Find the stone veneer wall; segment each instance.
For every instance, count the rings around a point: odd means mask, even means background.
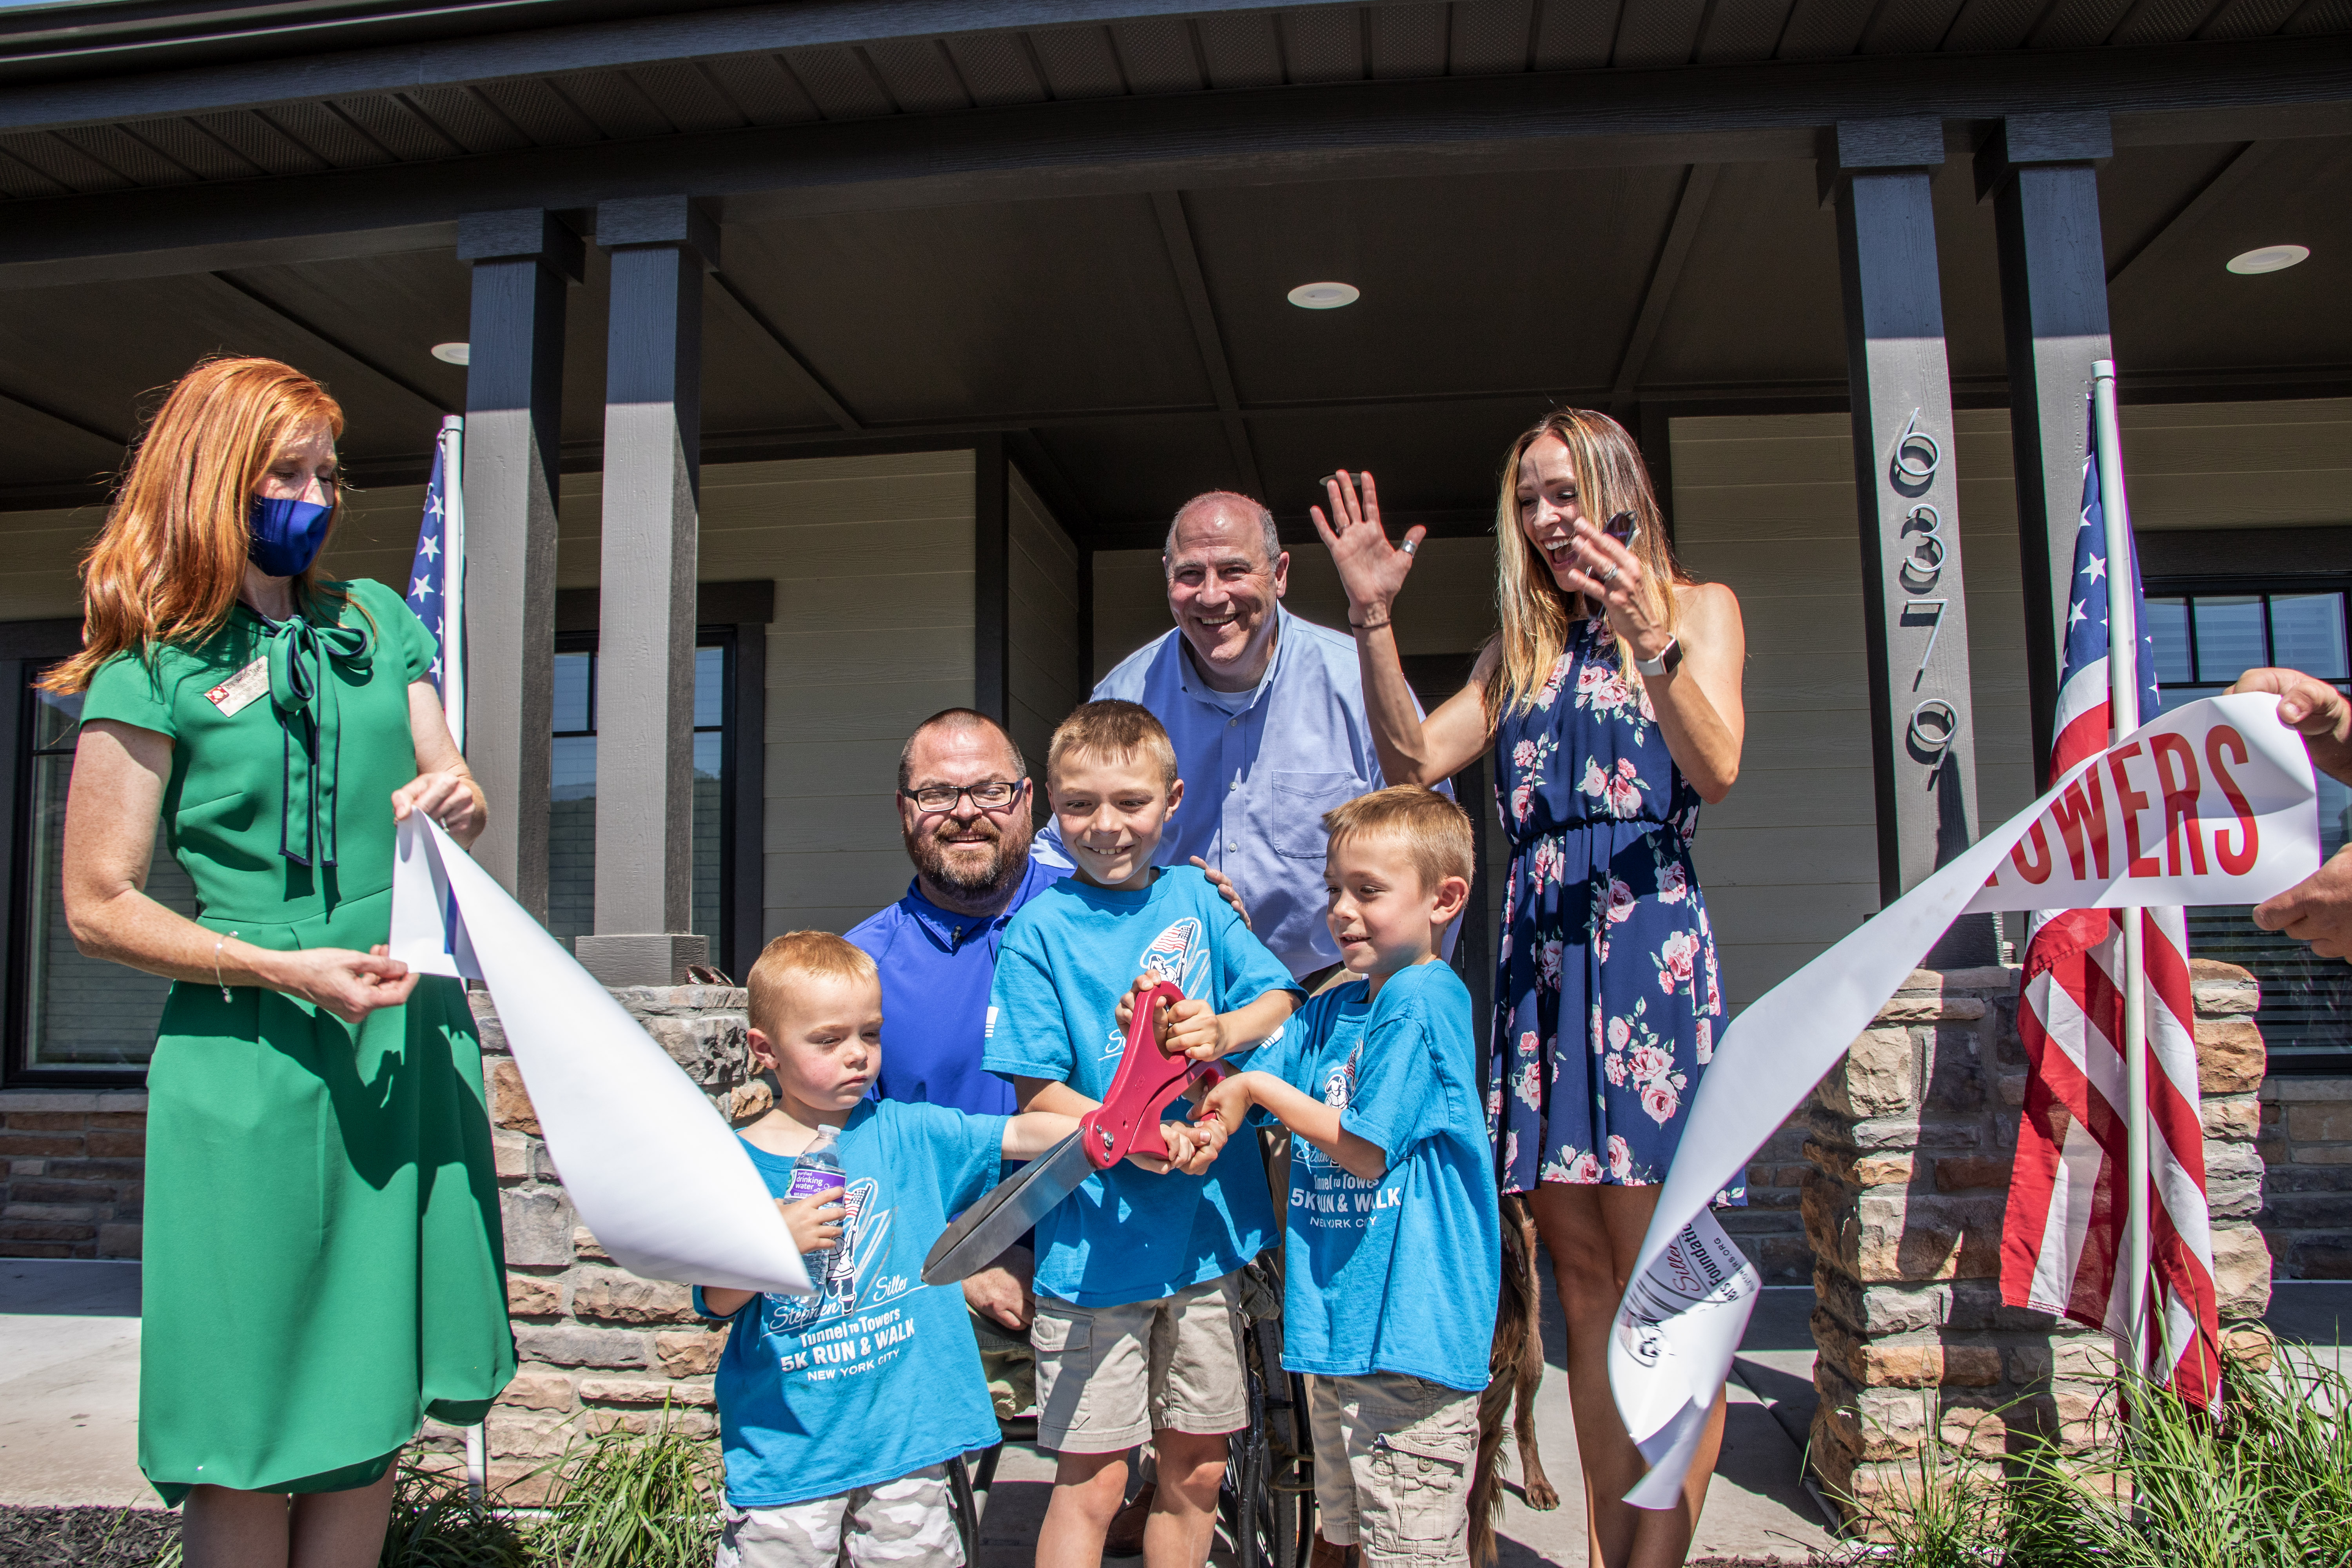
[[[616,1266],[577,1219],[557,1175],[488,994],[477,989],[470,997],[482,1044],[505,1231],[509,1302],[520,1364],[517,1375],[485,1423],[490,1482],[518,1502],[535,1502],[544,1491],[543,1468],[574,1439],[619,1426],[644,1432],[662,1421],[666,1402],[673,1427],[701,1436],[716,1430],[710,1376],[728,1331],[694,1316],[687,1286],[639,1279]],[[732,1121],[766,1110],[768,1089],[751,1076],[745,993],[741,988],[683,986],[615,989],[614,995]],[[429,1425],[424,1444],[453,1465],[463,1447],[460,1431]]]
[[[2053,1437],[2070,1449],[2087,1442],[2112,1359],[2105,1333],[2001,1305],[1998,1280],[2001,1228],[2026,1079],[2016,1026],[2018,970],[1990,968],[1943,973],[1917,970],[1814,1093],[1802,1213],[1815,1254],[1817,1392],[1809,1463],[1831,1497],[1863,1500],[1913,1486],[1932,1421],[1940,1438],[1987,1461],[1998,1461],[2017,1439]],[[2231,1322],[2259,1317],[2268,1304],[2271,1258],[2252,1219],[2263,1205],[2263,1165],[2255,1146],[2263,1058],[2252,976],[2231,964],[2191,961],[2216,1278],[2225,1340]]]
[[[18,1089],[0,1091],[0,1256],[45,1258],[137,1258],[142,1251],[145,1125],[148,1097],[144,1090]]]
[[[1809,1285],[1813,1276],[1813,1254],[1801,1206],[1808,1168],[1805,1152],[1815,1098],[1811,1095],[1751,1158],[1748,1168],[1747,1206],[1716,1211],[1718,1222],[1758,1268],[1766,1285]]]
[[[2261,1090],[2262,1131],[2259,1146],[2266,1168],[2265,1204],[2258,1220],[2269,1244],[2278,1278],[2301,1280],[2352,1279],[2352,1079],[2289,1077],[2266,1079]]]

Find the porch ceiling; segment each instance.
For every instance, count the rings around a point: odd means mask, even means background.
[[[2324,36],[2352,31],[2352,15],[2339,0],[1479,0],[1303,5],[1238,0],[1213,6],[1145,0],[815,0],[720,9],[628,0],[117,0],[14,8],[0,17],[0,192],[17,198],[306,174],[766,126],[929,115],[985,107],[1358,81],[2101,48]]]
[[[1845,375],[1832,221],[1818,204],[1810,163],[1764,163],[1367,180],[757,219],[726,226],[721,272],[707,299],[706,455],[710,462],[878,437],[941,445],[979,430],[1010,430],[1072,521],[1107,543],[1146,538],[1178,500],[1212,485],[1259,490],[1294,524],[1333,466],[1373,466],[1393,507],[1448,527],[1479,526],[1500,447],[1549,403],[1800,410],[1840,405]],[[322,374],[347,405],[346,455],[363,481],[414,481],[440,414],[463,407],[465,374],[426,351],[467,334],[467,270],[443,250],[9,291],[0,308],[0,505],[52,505],[91,498],[136,423],[142,397],[209,352],[268,352]],[[2119,355],[2139,397],[2309,395],[2352,390],[2352,316],[2339,308],[2352,273],[2352,138],[2124,150],[2100,175]],[[1961,401],[2000,403],[2003,368],[1992,225],[1959,146],[1937,179],[1943,295]],[[601,432],[606,272],[592,246],[586,284],[571,294],[564,426],[568,467],[594,468]],[[2277,275],[2237,278],[2221,265],[2240,250],[2289,240],[2313,247],[2312,260]],[[1302,311],[1284,300],[1291,286],[1328,278],[1358,284],[1363,299],[1340,310]]]
[[[2254,396],[2352,390],[2352,215],[2339,198],[2352,172],[2343,0],[1499,0],[1198,10],[1149,0],[823,0],[715,11],[611,0],[476,4],[125,2],[0,11],[0,508],[62,505],[98,496],[146,395],[210,352],[268,352],[321,374],[347,405],[346,454],[363,480],[419,478],[437,416],[463,405],[464,374],[426,352],[467,334],[467,274],[450,251],[458,212],[534,202],[575,210],[610,195],[686,189],[724,205],[724,257],[707,305],[706,454],[712,462],[877,438],[932,445],[1003,429],[1072,522],[1104,542],[1147,539],[1177,500],[1212,484],[1260,491],[1294,524],[1333,465],[1373,465],[1396,507],[1447,527],[1479,527],[1500,446],[1549,403],[1800,409],[1839,406],[1845,376],[1832,224],[1814,191],[1811,128],[1847,113],[1943,113],[1953,141],[1937,185],[1943,290],[1961,401],[2003,399],[1992,224],[1969,171],[1970,121],[2012,104],[2116,104],[2118,152],[2100,178],[2118,350],[2133,396]],[[593,468],[601,430],[605,276],[595,249],[570,304],[566,466]],[[2313,247],[2311,262],[2266,278],[2225,275],[2229,255],[2288,240]],[[1303,312],[1283,300],[1294,284],[1335,277],[1365,291],[1349,310]]]

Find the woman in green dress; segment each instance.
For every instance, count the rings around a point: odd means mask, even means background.
[[[415,974],[385,955],[396,819],[421,810],[468,844],[485,823],[485,802],[448,732],[432,680],[435,642],[395,592],[379,583],[324,581],[315,560],[335,517],[341,409],[316,382],[274,361],[228,358],[199,365],[177,384],[150,426],[85,565],[86,647],[46,684],[84,697],[62,857],[66,913],[81,951],[173,979],[151,1067],[139,1449],[142,1469],[168,1502],[185,1499],[184,1538],[191,1568],[317,1568],[376,1562],[391,1496],[393,1461],[425,1419],[477,1422],[512,1375],[497,1194],[477,1041],[458,983]],[[148,898],[143,889],[159,822],[201,901],[193,922]]]

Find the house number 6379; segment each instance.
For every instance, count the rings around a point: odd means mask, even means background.
[[[1919,500],[1906,516],[1898,533],[1906,550],[1895,572],[1907,598],[1897,618],[1905,626],[1927,625],[1930,633],[1914,676],[1913,689],[1917,690],[1931,659],[1949,597],[1926,597],[1937,585],[1948,554],[1938,508]],[[1919,410],[1915,409],[1895,446],[1890,462],[1890,478],[1903,495],[1920,497],[1932,486],[1941,465],[1942,448],[1932,434],[1919,428]],[[1924,753],[1938,753],[1948,746],[1957,729],[1957,714],[1948,702],[1932,698],[1916,706],[1909,719],[1908,740]]]

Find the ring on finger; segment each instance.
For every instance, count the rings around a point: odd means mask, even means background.
[[[1621,568],[1612,564],[1606,573],[1600,577],[1599,581],[1604,585],[1613,583],[1620,574]]]

